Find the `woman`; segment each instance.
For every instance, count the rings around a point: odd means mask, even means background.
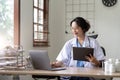
[[[81,17],[76,17],[76,18],[72,20],[70,24],[72,32],[74,36],[75,37],[71,39],[66,42],[59,54],[56,59],[57,61],[52,63],[52,66],[55,67],[67,66],[68,67],[89,67],[87,68],[99,67],[101,65],[101,61],[104,60],[104,55],[102,50],[98,42],[94,39],[87,36],[86,37],[86,33],[90,28],[90,23],[89,25],[88,21]],[[73,60],[73,47],[87,47],[94,48],[94,52],[92,57],[92,55],[87,56],[86,59],[88,59],[88,61],[81,61]],[[90,78],[82,77],[71,77],[71,80],[90,80]]]

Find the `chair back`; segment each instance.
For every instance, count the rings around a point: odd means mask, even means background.
[[[106,53],[105,48],[101,46],[101,48],[104,54],[105,57],[106,55]]]

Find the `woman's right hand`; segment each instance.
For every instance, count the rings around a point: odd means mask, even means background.
[[[63,65],[62,61],[54,61],[56,62],[52,62],[51,65],[53,68],[60,67],[64,66]]]

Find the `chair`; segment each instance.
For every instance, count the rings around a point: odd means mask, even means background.
[[[103,52],[104,56],[106,56],[105,48],[101,46],[101,48]]]
[[[104,56],[106,56],[105,48],[101,46],[101,48],[103,52]],[[108,79],[100,79],[103,80],[112,80],[114,78],[110,78]],[[102,64],[103,66],[103,61]],[[102,67],[102,66],[101,65],[101,67]]]
[[[48,80],[57,78],[57,80],[60,80],[60,76],[51,76],[39,75],[32,75],[32,78],[35,80],[41,79],[45,79]]]

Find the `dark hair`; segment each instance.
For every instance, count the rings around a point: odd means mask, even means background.
[[[76,22],[77,25],[82,28],[82,29],[84,33],[88,31],[90,27],[90,23],[89,25],[88,20],[87,22],[84,18],[80,17],[77,17],[70,22],[70,26],[72,26],[72,22]]]

